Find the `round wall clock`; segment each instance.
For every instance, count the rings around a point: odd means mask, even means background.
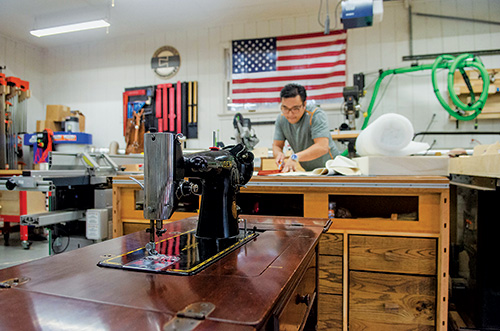
[[[170,46],[163,46],[156,50],[151,59],[151,67],[156,74],[161,78],[166,79],[173,77],[179,70],[181,62],[180,54],[174,47]]]

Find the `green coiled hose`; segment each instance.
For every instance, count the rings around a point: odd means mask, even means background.
[[[486,69],[480,59],[469,53],[465,53],[456,58],[451,55],[442,55],[435,60],[433,64],[423,65],[387,70],[381,73],[375,85],[373,94],[367,111],[365,114],[365,119],[361,129],[365,129],[370,119],[375,102],[382,80],[387,76],[393,74],[399,74],[432,69],[432,82],[433,88],[437,98],[440,103],[450,115],[459,120],[465,121],[475,119],[481,112],[485,104],[488,94],[488,90],[490,82],[489,75]],[[471,104],[467,105],[462,102],[455,93],[454,88],[454,72],[458,69],[464,76],[466,67],[476,68],[479,72],[483,81],[483,90],[478,100],[475,100],[475,95],[471,87],[469,87],[471,98]],[[448,90],[451,99],[456,108],[466,111],[474,111],[474,113],[467,115],[463,115],[459,112],[451,108],[442,96],[437,85],[436,73],[438,69],[449,69],[448,78]]]
[[[364,114],[365,118],[361,130],[366,128],[371,117],[376,98],[379,91],[382,80],[386,77],[392,74],[399,74],[427,70],[431,70],[432,83],[434,92],[439,102],[446,111],[452,116],[458,120],[466,121],[475,119],[481,112],[486,102],[490,81],[489,74],[480,59],[472,54],[468,53],[464,53],[455,58],[453,55],[441,55],[431,64],[400,68],[382,71],[375,85],[370,103],[366,113]],[[455,93],[454,88],[454,74],[456,70],[459,70],[464,78],[470,92],[471,104],[464,104]],[[438,88],[436,74],[438,69],[449,69],[447,80],[449,96],[457,109],[452,109],[442,96]],[[470,67],[477,69],[481,76],[483,83],[483,88],[480,96],[477,101],[464,69]],[[462,113],[468,111],[475,111],[468,116]],[[343,156],[347,155],[347,150],[342,153]]]

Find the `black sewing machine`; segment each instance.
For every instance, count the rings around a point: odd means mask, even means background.
[[[150,226],[147,230],[150,234],[150,241],[143,248],[132,250],[128,253],[99,262],[100,266],[164,273],[170,273],[190,275],[198,272],[253,238],[259,233],[247,230],[246,223],[238,218],[239,209],[235,200],[240,187],[246,184],[252,176],[254,155],[242,144],[225,147],[221,149],[215,147],[210,150],[183,156],[179,137],[170,133],[147,133],[144,137],[144,189],[145,193],[144,208],[144,218],[150,220]],[[195,230],[168,234],[165,239],[161,239],[166,230],[163,226],[163,221],[171,217],[177,206],[180,198],[190,194],[197,194],[202,196],[199,216]]]

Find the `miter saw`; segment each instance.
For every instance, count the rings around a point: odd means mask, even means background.
[[[238,112],[233,119],[233,126],[235,130],[235,138],[237,143],[245,145],[248,150],[252,150],[258,144],[259,140],[256,136],[255,132],[251,127],[251,123],[250,119],[246,119]]]

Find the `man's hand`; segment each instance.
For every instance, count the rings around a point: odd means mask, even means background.
[[[297,171],[297,170],[299,163],[290,159],[288,159],[284,165],[282,172],[286,173],[287,172],[293,172]]]

